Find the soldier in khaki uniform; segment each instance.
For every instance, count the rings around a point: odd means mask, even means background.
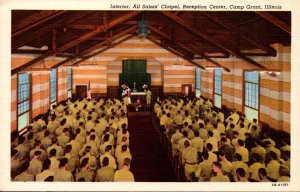
[[[73,176],[71,172],[66,170],[66,166],[68,162],[68,159],[66,158],[62,158],[60,161],[59,165],[59,169],[56,170],[54,174],[54,181],[65,182],[69,182],[74,181]]]
[[[16,156],[15,154],[15,159],[21,160],[19,161],[22,163],[28,159],[29,157],[29,153],[30,149],[29,147],[25,145],[25,138],[22,136],[18,138],[18,145],[15,149],[17,150]]]
[[[105,151],[105,153],[104,154],[100,156],[100,162],[102,162],[104,157],[108,157],[109,161],[109,165],[108,166],[113,168],[116,169],[117,169],[117,166],[116,161],[114,157],[113,155],[112,157],[112,147],[113,146],[110,145],[106,146]],[[103,166],[102,164],[101,166]]]
[[[76,173],[75,177],[76,179],[74,180],[79,181],[81,180],[86,182],[90,182],[94,180],[94,176],[93,172],[89,170],[89,158],[86,158],[82,160],[81,165],[80,164],[81,169],[80,171]]]
[[[41,151],[35,151],[32,159],[30,162],[30,165],[28,169],[28,173],[29,173],[35,176],[42,171],[42,163],[39,159],[40,155],[41,155]]]
[[[62,147],[58,145],[58,141],[57,138],[53,138],[52,142],[53,144],[47,148],[48,157],[50,155],[50,151],[53,149],[57,150],[56,151],[56,158],[59,159],[62,157],[63,153],[63,149]]]
[[[255,147],[252,148],[250,152],[250,159],[254,158],[253,157],[253,153],[254,155],[255,153],[259,155],[260,157],[261,162],[263,162],[264,164],[265,160],[266,152],[265,148],[261,146],[261,143],[259,139],[256,139],[255,142]]]
[[[53,176],[54,178],[54,171],[51,171],[50,168],[51,163],[50,159],[46,159],[43,163],[43,165],[42,172],[36,175],[36,181],[41,181],[39,182],[46,181],[44,180],[50,176]]]
[[[72,153],[72,145],[67,145],[64,151],[64,158],[67,158],[68,160],[68,162],[66,166],[66,170],[71,172],[73,173],[75,172],[77,167],[78,167],[79,161],[78,153],[77,155],[73,154]]]
[[[258,172],[260,168],[265,168],[265,164],[261,163],[260,155],[255,153],[254,153],[252,158],[254,162],[250,165],[249,170],[250,178],[249,176],[249,181],[252,181],[259,182],[259,174]]]
[[[151,99],[152,93],[149,88],[146,92],[146,100],[147,108],[149,108],[151,104]]]
[[[197,170],[198,164],[198,157],[197,150],[194,148],[190,146],[190,142],[187,139],[184,143],[184,148],[182,152],[182,164],[184,165],[184,169],[185,175],[188,181],[191,181],[191,174],[195,172]]]
[[[85,149],[84,153],[83,151],[83,155],[80,159],[80,164],[82,163],[83,159],[88,158],[89,158],[89,168],[91,171],[95,171],[97,168],[97,160],[95,156],[91,155],[91,146],[86,146]]]
[[[278,161],[278,157],[276,153],[272,151],[270,153],[270,161],[267,165],[266,170],[269,178],[268,179],[273,182],[276,182],[277,180],[280,176],[279,171],[280,167],[280,163]]]
[[[29,173],[28,172],[29,162],[24,162],[21,166],[20,172],[22,172],[14,178],[13,181],[20,181],[27,182],[34,181],[34,175],[33,175]]]
[[[210,161],[208,161],[208,156],[209,156],[207,152],[205,150],[202,154],[203,161],[198,164],[198,167],[195,173],[195,175],[198,179],[199,177],[199,181],[209,181],[211,177],[212,162]]]
[[[247,164],[242,161],[242,156],[238,153],[236,153],[235,156],[235,160],[236,161],[232,162],[232,173],[234,181],[238,181],[237,175],[236,174],[236,170],[239,168],[243,168],[245,170],[246,174],[246,177],[248,180],[249,176],[249,168]]]
[[[16,155],[18,151],[16,149],[12,149],[11,152],[11,175],[12,179],[17,175],[19,174],[19,169],[20,171],[21,164],[20,160],[16,159],[15,155]]]
[[[106,182],[113,181],[114,176],[114,172],[115,172],[114,168],[107,166],[109,165],[109,161],[108,157],[104,157],[101,163],[102,165],[100,169],[98,169],[96,177],[96,181],[102,182]]]
[[[216,161],[214,162],[213,162],[212,166],[212,170],[216,176],[211,177],[210,180],[212,182],[230,182],[230,179],[227,177],[229,176],[223,175],[222,170],[222,164]]]
[[[240,182],[248,182],[248,180],[246,178],[246,174],[244,169],[243,168],[239,168],[236,170],[236,174],[238,178],[239,183]]]

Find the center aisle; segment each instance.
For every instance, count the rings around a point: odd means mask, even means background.
[[[173,182],[177,181],[174,173],[165,153],[161,148],[159,137],[155,131],[154,126],[153,128],[151,117],[152,119],[151,112],[129,112],[128,117],[130,137],[130,150],[132,155],[131,170],[135,177],[135,181],[140,182]]]

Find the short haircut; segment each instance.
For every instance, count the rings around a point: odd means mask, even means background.
[[[258,173],[264,176],[267,176],[267,172],[265,168],[260,168],[258,171]]]
[[[220,162],[216,161],[212,163],[214,164],[212,165],[214,165],[221,169],[222,168],[222,164]]]
[[[53,182],[54,180],[54,176],[51,175],[49,176],[46,178],[45,178],[44,182]]]
[[[245,177],[246,174],[244,169],[240,167],[240,169],[239,167],[236,171],[236,175],[237,174],[241,177]]]
[[[127,145],[122,145],[121,147],[121,151],[127,151]]]
[[[237,153],[235,154],[235,158],[237,161],[241,161],[242,159],[242,158],[241,154]]]
[[[206,146],[207,150],[210,151],[213,149],[213,145],[211,143],[207,143]]]
[[[277,160],[278,156],[277,155],[274,151],[270,151],[270,156],[273,160]]]
[[[108,166],[109,164],[109,158],[108,157],[104,157],[102,161],[102,165],[104,166]]]
[[[54,148],[50,150],[50,156],[52,157],[56,156],[56,152],[57,152],[55,148]]]
[[[51,163],[51,160],[47,158],[48,159],[44,160],[43,164],[42,171],[46,170],[50,167]]]
[[[67,144],[64,151],[66,153],[64,154],[69,153],[72,151],[72,145],[68,144],[68,146]]]
[[[64,158],[61,159],[59,164],[59,168],[63,167],[68,163],[68,159],[64,157]]]
[[[34,152],[34,156],[40,156],[42,152],[39,150],[38,150]]]
[[[105,152],[109,152],[108,151],[112,150],[112,145],[107,145],[105,148]]]
[[[128,166],[129,166],[131,161],[130,158],[125,158],[123,161],[123,165]]]
[[[244,141],[242,139],[238,139],[238,143],[240,146],[244,146]]]
[[[184,145],[185,147],[189,147],[190,146],[190,142],[187,140],[185,140]]]
[[[89,162],[89,158],[84,158],[81,163],[80,166],[82,168],[86,166]]]
[[[183,131],[183,133],[182,133],[184,137],[188,137],[188,132],[187,131]]]
[[[235,128],[235,125],[233,123],[230,123],[230,128],[233,128],[231,129]]]
[[[202,156],[204,160],[207,160],[209,155],[207,151],[203,151]]]

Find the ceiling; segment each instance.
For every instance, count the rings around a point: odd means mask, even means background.
[[[199,63],[195,62],[196,59],[203,59],[222,67],[214,58],[227,58],[233,55],[255,66],[263,69],[263,66],[250,58],[249,56],[276,56],[276,50],[270,46],[275,43],[279,43],[285,46],[291,45],[291,12],[247,12],[229,11],[206,12],[196,11],[198,12],[186,11],[173,12],[163,11],[148,11],[143,12],[135,11],[66,11],[12,10],[12,53],[27,54],[40,54],[40,56],[17,68],[12,70],[12,74],[17,73],[50,56],[64,57],[67,59],[51,67],[57,67],[75,59],[79,60],[77,63],[89,58],[106,50],[120,43],[136,34],[137,22],[144,14],[144,18],[149,21],[149,26],[150,34],[147,38],[153,42],[192,63],[199,66]],[[115,40],[125,37],[121,41]]]

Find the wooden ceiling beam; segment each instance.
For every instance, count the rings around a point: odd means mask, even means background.
[[[224,27],[229,30],[239,34],[245,39],[262,50],[264,50],[270,54],[268,55],[275,56],[276,56],[277,53],[275,49],[268,45],[263,44],[262,42],[258,42],[256,41],[254,36],[250,34],[247,34],[247,35],[240,31],[237,26],[227,23],[225,23],[218,18],[213,17],[207,13],[203,12],[199,12],[203,15],[214,22]]]
[[[23,19],[17,19],[19,20],[12,21],[12,33],[14,33],[29,26],[34,23],[35,23],[52,15],[58,11],[52,10],[54,11],[37,11],[32,14],[31,14],[27,16],[21,18]],[[13,11],[12,14],[12,18],[14,14],[15,13],[17,13]]]
[[[72,64],[72,66],[77,65],[82,62],[90,58],[100,54],[107,50],[112,48],[132,38],[135,36],[137,36],[132,34],[118,41],[113,43],[110,45],[106,46],[102,49],[92,53],[93,54],[88,55],[76,62]],[[125,36],[124,34],[123,36]]]
[[[187,46],[181,43],[176,42],[178,41],[173,41],[173,43],[177,45],[183,49],[188,51],[189,52],[193,53],[195,56],[195,53],[202,56],[203,58],[204,59],[214,64],[215,65],[216,65],[223,68],[228,72],[230,72],[230,69],[222,65],[217,62],[206,56],[202,53],[199,51],[194,50]],[[150,25],[149,29],[154,32],[163,37],[169,40],[170,41],[172,41],[172,38],[163,32],[151,26]]]
[[[194,65],[199,67],[203,69],[205,69],[205,67],[198,63],[197,63],[194,61],[185,57],[185,56],[181,54],[166,46],[157,41],[156,38],[153,37],[153,34],[152,34],[146,38],[148,39],[152,42],[165,49],[177,56],[180,57]]]
[[[35,50],[21,49],[14,49],[13,51],[12,49],[12,54],[44,54],[48,52],[48,50],[37,50],[39,49]],[[56,55],[58,57],[68,57],[73,54],[61,53],[57,52]]]
[[[71,56],[66,59],[50,67],[52,68],[56,68],[62,65],[71,61],[76,58],[75,56]]]
[[[167,11],[163,11],[159,12],[171,19],[178,24],[183,27],[187,30],[191,32],[195,35],[206,40],[225,51],[242,59],[248,63],[262,69],[265,69],[266,67],[262,65],[248,57],[225,45],[222,44],[215,39],[203,32],[198,30],[193,26],[190,24],[185,20],[177,16],[171,12]]]
[[[26,44],[27,43],[32,41],[44,35],[48,32],[60,25],[68,23],[72,23],[78,20],[91,14],[93,13],[91,12],[79,12],[65,17],[46,26],[42,27],[38,30],[34,31],[31,33],[26,33],[22,35],[22,37],[17,36],[19,37],[12,38],[12,49],[15,49]]]
[[[255,12],[259,15],[279,28],[291,35],[291,26],[285,23],[285,22],[274,16],[269,12],[263,12],[257,11],[259,12]]]
[[[86,58],[83,55],[87,54],[94,50],[98,49],[106,45],[108,41],[104,40],[103,41],[97,44],[82,51],[75,56],[72,56],[61,62],[51,67],[52,68],[56,68],[72,60],[77,58],[78,57],[82,57]],[[117,39],[120,38],[129,33],[135,31],[136,27],[137,26],[133,26],[133,27],[127,29],[118,33],[119,34],[114,35],[113,39]]]
[[[56,53],[57,52],[61,52],[70,48],[80,43],[85,41],[90,38],[104,31],[106,31],[111,28],[141,13],[139,12],[131,12],[129,13],[124,15],[98,28],[97,29],[87,33],[76,39],[69,42],[54,50],[49,51],[46,53],[22,65],[12,70],[11,73],[13,75],[24,69],[25,69],[31,66],[37,62],[50,56]]]
[[[71,24],[69,25],[63,25],[58,27],[60,27],[72,29],[90,30],[92,30],[96,29],[100,26],[102,25],[85,24]],[[137,21],[128,21],[126,22],[125,22],[119,25],[136,25],[137,23]]]
[[[102,47],[103,46],[109,41],[112,41],[121,37],[127,34],[134,32],[136,28],[136,26],[133,26],[129,28],[121,31],[120,33],[113,35],[112,39],[110,40],[108,38],[104,39],[105,40],[101,42],[91,47],[90,47],[83,52],[80,53],[80,55],[88,54],[90,52],[97,49]]]
[[[65,11],[58,11],[54,13],[49,16],[34,23],[28,26],[17,31],[12,33],[12,37],[14,37],[20,35],[25,32],[26,32],[31,29],[48,21],[65,13],[67,12]]]

